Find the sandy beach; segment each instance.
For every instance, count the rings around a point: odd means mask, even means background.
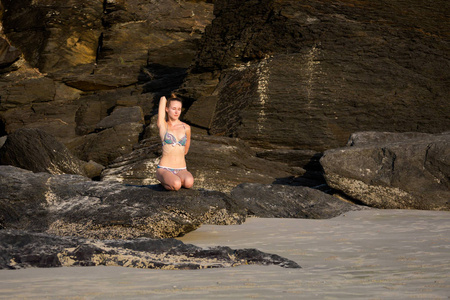
[[[212,269],[189,271],[171,271],[136,269],[116,267],[79,267],[46,269],[0,270],[0,299],[210,299],[215,298],[230,299],[450,299],[450,212],[406,210],[382,210],[370,209],[348,213],[332,219],[322,220],[290,219],[267,219],[249,218],[244,225],[226,226],[214,226],[206,225],[180,239],[184,242],[206,247],[220,245],[235,248],[255,248],[294,260],[301,265],[302,269],[286,269],[276,266],[243,266],[225,269]]]

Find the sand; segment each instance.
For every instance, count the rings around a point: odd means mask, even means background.
[[[282,219],[266,219],[250,218],[244,225],[226,226],[204,226],[182,238],[183,242],[205,247],[220,245],[235,248],[254,248],[286,257],[299,263],[303,269],[286,269],[276,266],[241,266],[236,268],[177,271],[147,270],[116,267],[77,267],[44,269],[0,270],[0,298],[5,299],[213,299],[428,299],[450,299],[450,212],[442,212],[407,210],[381,210],[371,209],[353,212],[328,220]]]

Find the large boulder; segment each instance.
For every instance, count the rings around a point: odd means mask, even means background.
[[[119,157],[132,151],[134,145],[139,142],[139,138],[144,128],[142,123],[130,122],[128,123],[122,123],[98,132],[96,132],[74,139],[68,144],[68,148],[79,158],[85,161],[92,160],[103,165],[107,165]]]
[[[368,132],[353,135],[349,141],[349,147],[326,151],[320,161],[323,167],[328,185],[370,206],[381,208],[418,209],[435,210],[450,210],[450,133],[431,135],[425,135],[421,133],[409,133],[405,134]]]
[[[318,219],[323,219],[335,217],[351,210],[358,210],[362,207],[342,200],[318,190],[312,189],[308,187],[280,185],[275,184],[271,185],[255,184],[247,183],[238,186],[232,190],[231,196],[246,209],[249,216],[253,216],[267,218],[295,218]]]
[[[226,247],[215,247],[204,249],[173,239],[151,239],[145,238],[130,240],[105,241],[101,240],[88,240],[72,237],[59,237],[46,234],[33,233],[14,230],[1,230],[0,235],[0,269],[15,269],[31,267],[90,266],[102,265],[158,269],[196,269],[230,267],[249,264],[277,265],[287,268],[301,268],[297,263],[274,254],[265,253],[255,249],[233,249]]]
[[[296,175],[300,176],[305,174],[305,170],[299,167],[291,167],[284,163],[270,161],[256,157],[256,153],[242,141],[233,138],[197,135],[193,135],[190,149],[186,158],[188,170],[194,175],[194,187],[225,192],[229,192],[237,185],[243,182],[249,182],[269,184]],[[129,184],[158,184],[155,174],[161,153],[161,146],[160,137],[143,140],[131,153],[118,158],[102,172],[102,181],[117,181]]]
[[[85,175],[84,167],[85,163],[74,156],[64,145],[49,134],[44,131],[37,129],[33,129],[24,128],[18,130],[7,136],[5,143],[0,149],[0,164],[5,165],[10,165],[36,172],[47,172],[53,174],[62,174],[66,173],[71,174]]]
[[[186,98],[196,100],[185,114],[190,123],[207,129],[212,134],[236,137],[247,141],[253,146],[270,149],[314,150],[318,152],[344,146],[351,132],[367,130],[407,132],[416,131],[435,133],[448,130],[450,79],[449,43],[443,27],[448,17],[441,8],[447,5],[445,0],[439,0],[424,6],[420,1],[396,0],[382,3],[375,1],[328,1],[325,6],[322,0],[308,1],[307,6],[303,1],[287,0],[250,1],[230,0],[216,0],[214,12],[215,19],[206,29],[201,48],[182,89]]]
[[[91,181],[79,175],[53,175],[46,173],[35,173],[10,166],[0,166],[0,228],[11,228],[55,234],[61,236],[77,236],[87,238],[112,239],[125,239],[141,237],[166,238],[181,236],[197,228],[202,224],[210,224],[225,225],[242,223],[246,216],[245,210],[237,205],[230,197],[220,192],[196,190],[182,190],[178,192],[167,192],[160,186],[134,186],[117,183]]]

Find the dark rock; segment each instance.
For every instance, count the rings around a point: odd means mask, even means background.
[[[9,44],[6,40],[0,37],[0,69],[4,68],[9,66],[15,62],[20,58],[21,52],[17,49]]]
[[[406,132],[413,131],[436,133],[448,130],[448,119],[450,108],[448,104],[450,67],[449,46],[443,27],[447,16],[439,7],[445,6],[444,0],[437,1],[425,6],[419,1],[394,0],[388,3],[368,2],[333,1],[325,5],[320,1],[309,1],[308,5],[296,0],[264,1],[217,0],[215,4],[215,19],[206,29],[199,53],[183,85],[183,95],[189,99],[199,99],[190,106],[186,116],[192,124],[205,127],[213,134],[240,138],[257,147],[269,149],[310,149],[317,152],[343,146],[352,132],[366,130]]]
[[[295,218],[318,219],[323,219],[335,217],[351,210],[360,210],[360,206],[350,203],[344,201],[320,191],[306,187],[299,186],[273,185],[252,184],[248,183],[237,186],[230,194],[236,201],[246,208],[249,216],[253,216],[267,218]]]
[[[47,77],[40,76],[34,72],[28,75],[33,78],[12,78],[10,82],[0,82],[0,97],[2,101],[0,103],[0,114],[6,133],[11,133],[20,128],[39,128],[56,137],[61,141],[65,142],[71,139],[75,136],[75,116],[78,109],[79,105],[76,101],[80,96],[80,91],[70,88],[63,84],[55,82]]]
[[[89,134],[71,142],[68,147],[77,157],[85,161],[92,160],[103,165],[107,165],[117,158],[132,151],[133,145],[138,143],[140,135],[144,128],[143,124],[137,123],[123,123],[96,133]]]
[[[0,227],[51,233],[61,236],[78,236],[88,238],[113,239],[126,239],[140,237],[165,238],[180,236],[197,228],[202,224],[213,224],[222,225],[242,223],[245,219],[245,211],[241,208],[228,196],[219,192],[195,190],[182,190],[178,192],[167,192],[160,186],[129,186],[118,183],[91,181],[84,177],[76,175],[51,175],[47,173],[34,173],[10,166],[0,166]]]
[[[15,269],[31,267],[89,266],[96,266],[100,265],[158,269],[196,269],[230,267],[247,264],[277,265],[287,268],[301,268],[297,263],[273,254],[265,253],[255,249],[233,249],[226,247],[217,247],[205,249],[173,239],[159,239],[159,240],[144,238],[122,241],[88,240],[71,237],[60,237],[39,233],[33,233],[15,230],[0,230],[0,269]]]
[[[320,162],[324,168],[326,181],[328,185],[370,206],[382,208],[418,209],[437,210],[450,210],[450,133],[431,135],[409,133],[402,135],[391,133],[370,133],[358,133],[352,136],[350,141],[351,147],[330,150],[326,151]]]
[[[77,136],[93,133],[96,125],[116,107],[140,106],[145,115],[153,114],[153,98],[160,99],[152,93],[167,93],[179,87],[197,50],[197,44],[206,25],[211,23],[213,6],[209,1],[177,1],[173,0],[155,1],[114,1],[74,0],[68,5],[55,0],[43,1],[18,0],[2,2],[1,22],[2,34],[11,45],[10,50],[15,47],[24,54],[15,64],[15,68],[1,69],[5,74],[0,81],[0,120],[4,124],[5,134],[22,127],[39,128],[43,129],[68,145],[78,142]],[[102,103],[89,103],[97,101]]]
[[[272,162],[256,157],[255,152],[240,140],[231,138],[197,135],[193,135],[190,149],[186,158],[188,170],[194,175],[194,187],[219,191],[228,192],[237,185],[243,182],[273,183],[278,178],[283,178],[294,175],[302,175],[306,171],[301,168],[289,167],[286,163]],[[160,155],[161,142],[159,136],[144,141],[131,153],[117,159],[102,172],[102,181],[118,181],[131,184],[153,184],[158,183],[155,174]]]
[[[126,123],[139,123],[144,125],[144,116],[141,107],[136,106],[134,107],[119,107],[113,111],[110,115],[101,120],[96,126],[96,130],[101,130],[114,127],[114,126]]]
[[[61,174],[65,173],[74,174],[85,175],[84,168],[85,163],[76,158],[63,144],[44,131],[37,129],[19,129],[8,136],[4,144],[0,149],[0,164],[5,165],[10,165],[36,172],[48,172],[52,174]]]
[[[385,144],[401,142],[413,140],[425,140],[433,137],[433,135],[431,134],[416,132],[408,132],[402,133],[388,132],[367,131],[363,132],[358,132],[351,134],[346,146],[364,146]]]

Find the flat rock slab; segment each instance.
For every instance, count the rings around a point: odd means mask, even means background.
[[[322,219],[331,218],[352,210],[360,210],[362,207],[342,200],[318,190],[300,186],[273,185],[253,184],[241,184],[234,189],[231,193],[232,197],[246,209],[249,216],[253,216],[267,218],[293,218]]]
[[[59,237],[41,233],[32,233],[14,230],[1,230],[0,235],[0,269],[16,269],[30,267],[90,266],[95,266],[99,265],[157,269],[196,269],[229,267],[247,264],[278,265],[287,268],[301,268],[298,264],[293,261],[283,258],[277,255],[265,253],[255,249],[232,249],[228,247],[214,247],[205,249],[173,239],[155,239],[143,238],[131,240],[88,240],[72,237]]]
[[[226,194],[212,191],[184,190],[177,192],[166,192],[160,185],[146,186],[131,186],[118,183],[92,181],[80,175],[53,175],[46,173],[35,173],[10,166],[0,166],[0,228],[11,228],[50,233],[62,236],[77,236],[85,238],[110,239],[125,239],[141,237],[162,238],[170,238],[180,236],[197,228],[202,224],[240,224],[245,220],[246,212],[241,208]]]

